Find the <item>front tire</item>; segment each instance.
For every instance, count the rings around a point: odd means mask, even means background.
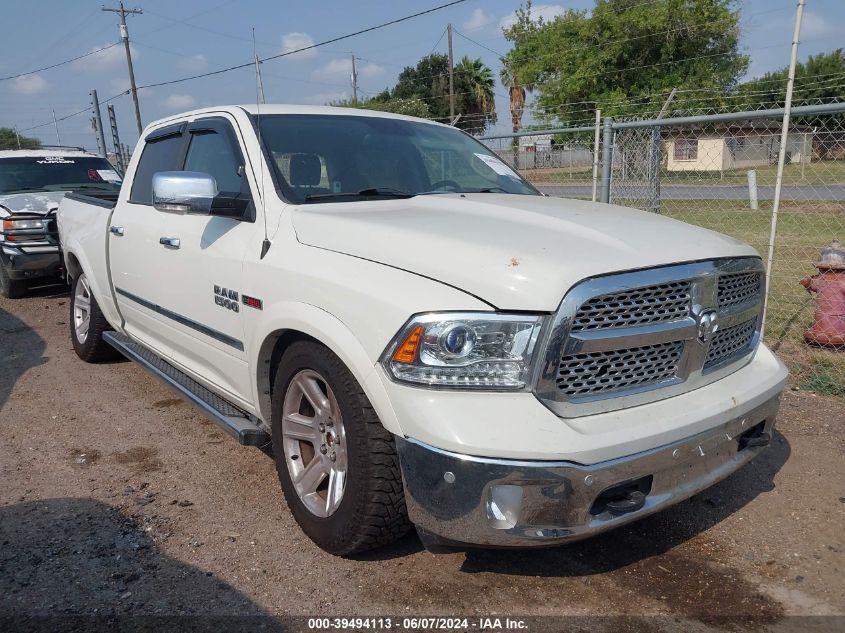
[[[84,362],[95,363],[118,358],[118,352],[103,339],[103,333],[112,329],[102,313],[91,291],[89,282],[83,272],[73,280],[71,290],[70,313],[70,333],[73,346],[76,353]]]
[[[2,264],[0,264],[0,296],[11,299],[17,299],[22,297],[26,294],[27,286],[25,280],[16,280],[10,278],[8,272]]]
[[[288,506],[301,529],[322,549],[336,555],[348,555],[365,551],[391,543],[407,532],[409,528],[398,457],[392,436],[382,425],[361,387],[340,359],[323,345],[313,341],[297,341],[290,346],[282,358],[276,372],[272,402],[272,427],[273,449],[278,475]]]

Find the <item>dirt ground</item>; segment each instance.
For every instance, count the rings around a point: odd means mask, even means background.
[[[300,532],[283,502],[272,460],[261,451],[239,446],[197,411],[129,361],[87,366],[75,357],[68,336],[68,300],[63,288],[52,286],[19,301],[0,301],[0,616],[26,618],[34,616],[158,614],[348,616],[604,616],[586,629],[683,630],[844,630],[845,618],[796,618],[791,616],[845,615],[845,471],[845,401],[794,391],[786,393],[774,445],[750,465],[711,489],[665,512],[588,541],[552,549],[528,551],[472,551],[436,556],[425,551],[414,533],[394,546],[354,560],[335,558],[321,551]],[[537,619],[536,625],[578,621]]]

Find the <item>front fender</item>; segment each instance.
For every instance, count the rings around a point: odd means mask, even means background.
[[[280,336],[289,331],[297,331],[312,337],[326,346],[341,359],[361,386],[385,428],[392,433],[401,434],[401,429],[395,412],[381,381],[371,379],[375,366],[361,343],[347,326],[338,318],[317,306],[298,302],[278,302],[259,314],[253,326],[248,326],[246,330],[254,332],[250,343],[252,366],[256,368],[253,396],[262,419],[269,424],[271,418],[270,379],[270,360],[276,343]]]

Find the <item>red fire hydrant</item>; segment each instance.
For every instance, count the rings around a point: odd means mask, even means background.
[[[816,276],[803,278],[800,282],[808,292],[817,292],[814,324],[805,333],[805,340],[810,343],[835,347],[845,350],[845,249],[838,240],[834,240],[830,245],[822,249],[819,261],[814,264],[819,271]]]

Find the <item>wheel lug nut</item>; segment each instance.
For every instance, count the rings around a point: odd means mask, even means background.
[[[324,444],[323,443],[320,447],[320,452],[325,455],[327,452],[327,446]]]

